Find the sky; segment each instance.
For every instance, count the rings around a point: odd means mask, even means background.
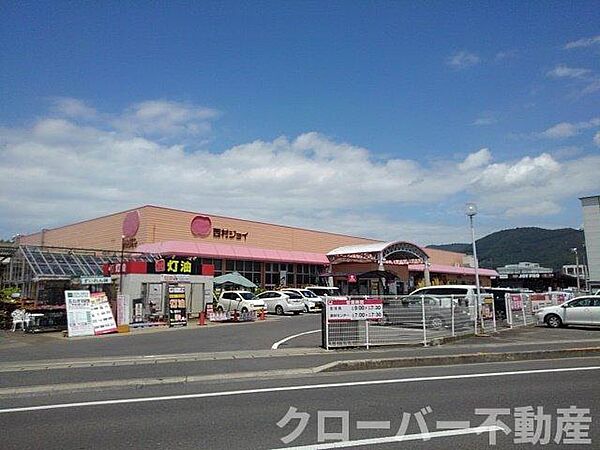
[[[493,2],[324,1],[248,2],[54,2],[3,1],[0,5],[0,239],[149,204],[389,240],[408,240],[420,244],[468,242],[471,236],[464,210],[465,202],[477,203],[476,228],[479,237],[504,228],[539,226],[549,228],[582,227],[580,196],[600,194],[600,6],[597,1]]]

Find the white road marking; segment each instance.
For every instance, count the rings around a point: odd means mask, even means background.
[[[366,439],[350,441],[343,441],[292,447],[283,447],[273,450],[321,450],[337,448],[343,448],[399,442],[420,440],[461,435],[489,433],[489,432],[502,431],[502,428],[498,426],[482,426],[480,427],[468,428],[456,430],[439,431],[426,433],[415,434]]]
[[[287,337],[281,340],[276,342],[272,345],[271,349],[275,350],[278,349],[279,345],[280,345],[288,341],[301,336],[314,333],[321,332],[321,329],[317,329],[319,330],[314,330],[301,333],[290,336]]]
[[[138,403],[205,398],[224,397],[240,395],[309,390],[319,389],[379,385],[434,381],[496,377],[516,375],[526,375],[535,374],[600,370],[600,366],[588,366],[584,367],[543,369],[468,374],[433,376],[408,378],[356,381],[338,383],[316,384],[261,388],[231,391],[227,391],[152,397],[131,398],[107,400],[31,406],[0,409],[0,414],[9,413],[61,409],[93,406]]]

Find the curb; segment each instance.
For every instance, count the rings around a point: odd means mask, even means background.
[[[319,372],[319,367],[315,368],[295,369],[282,369],[253,372],[243,372],[228,374],[197,375],[154,378],[124,379],[104,381],[41,385],[17,387],[0,388],[0,397],[46,395],[58,393],[70,393],[96,391],[118,390],[129,388],[140,389],[147,387],[165,385],[184,385],[188,383],[251,379],[262,378],[274,378],[286,376],[309,375]]]
[[[496,353],[479,353],[442,356],[408,357],[376,359],[336,361],[311,368],[291,369],[277,369],[264,371],[242,372],[226,374],[197,375],[154,378],[122,379],[97,382],[85,382],[0,388],[0,397],[47,395],[57,393],[69,393],[100,390],[139,389],[146,387],[164,385],[184,385],[189,383],[221,381],[226,380],[261,379],[349,371],[371,370],[397,368],[489,363],[523,361],[528,360],[541,360],[600,356],[600,347]]]
[[[580,348],[549,350],[540,350],[516,352],[489,353],[464,354],[441,356],[405,357],[393,358],[337,361],[320,367],[320,372],[333,372],[359,370],[367,370],[414,367],[468,364],[506,362],[532,360],[539,360],[563,358],[591,357],[600,355],[600,347],[591,347],[589,348]]]

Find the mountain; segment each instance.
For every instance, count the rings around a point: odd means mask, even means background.
[[[579,248],[580,263],[584,262],[583,252],[584,236],[583,231],[570,228],[552,230],[532,227],[503,230],[496,232],[477,240],[477,249],[480,266],[487,268],[495,268],[509,264],[513,264],[524,261],[538,263],[542,266],[559,270],[564,264],[575,264],[575,258],[570,249],[575,247]],[[471,254],[471,243],[454,243],[453,244],[433,245],[427,247],[431,248]]]

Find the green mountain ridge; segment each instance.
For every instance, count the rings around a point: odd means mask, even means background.
[[[525,227],[498,231],[477,240],[477,249],[480,266],[486,268],[495,268],[524,261],[538,263],[542,266],[559,270],[563,265],[575,263],[575,257],[571,249],[576,247],[579,251],[580,263],[584,264],[584,236],[583,231],[570,228],[558,229],[553,230],[534,227]],[[471,254],[471,243],[453,243],[452,244],[430,245],[426,248],[431,248]]]

